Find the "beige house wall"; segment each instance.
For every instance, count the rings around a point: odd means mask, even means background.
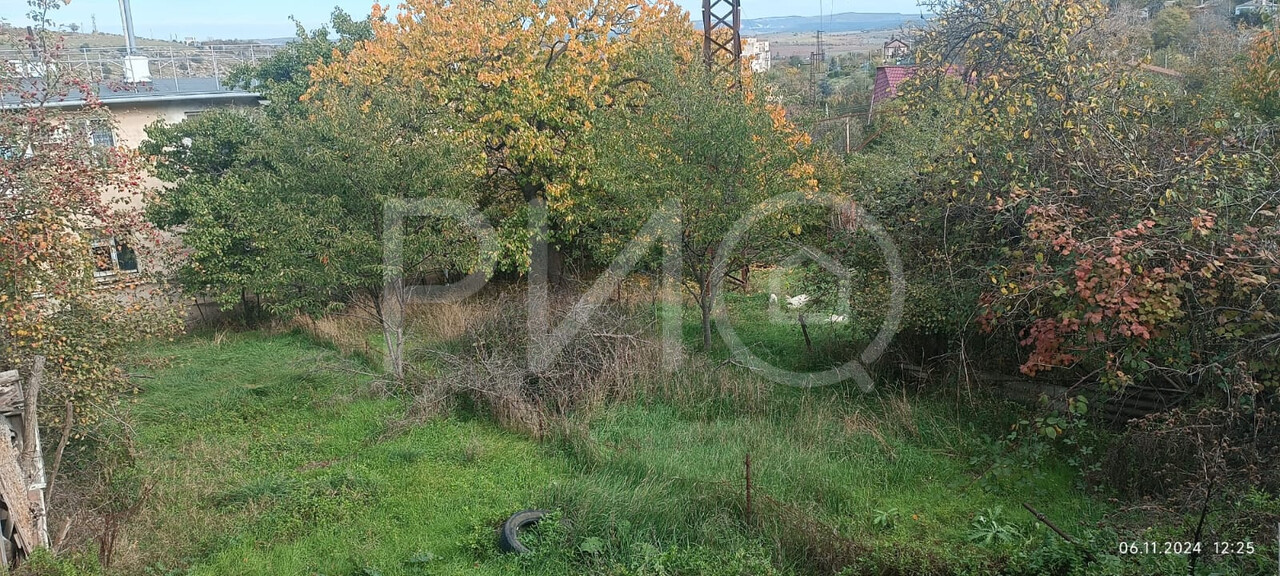
[[[111,114],[115,123],[113,134],[115,145],[130,149],[137,149],[147,138],[145,129],[160,119],[172,125],[182,121],[196,113],[214,109],[259,107],[259,100],[257,96],[247,95],[245,97],[142,102],[108,103],[105,107]],[[198,298],[188,303],[186,319],[189,326],[217,321],[222,315],[216,306]],[[156,245],[135,246],[139,269],[153,272],[163,268],[164,264],[155,252]],[[103,289],[109,286],[132,286],[132,275],[125,273],[114,276],[102,278]],[[164,182],[146,173],[142,179],[144,188],[155,189],[164,186]],[[153,286],[129,287],[126,291],[136,296],[149,291]],[[141,208],[141,198],[134,197],[133,208]],[[119,194],[113,198],[109,190],[105,195],[107,200],[119,199]],[[177,240],[167,234],[162,234],[166,241]]]
[[[146,138],[145,128],[160,119],[173,125],[193,114],[213,109],[233,107],[257,107],[259,102],[256,96],[247,96],[243,98],[199,99],[178,101],[125,103],[108,104],[104,107],[111,113],[116,123],[113,134],[116,145],[135,150]],[[163,182],[147,174],[144,178],[144,185],[149,189],[161,187]],[[108,193],[107,199],[115,199]]]
[[[104,107],[111,112],[117,123],[115,137],[117,145],[136,149],[146,138],[145,128],[157,120],[163,120],[171,124],[181,122],[190,114],[213,109],[233,107],[258,107],[258,99],[255,95],[242,98],[198,99],[177,101],[126,103],[109,103]]]

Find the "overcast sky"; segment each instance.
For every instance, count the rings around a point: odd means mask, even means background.
[[[294,15],[310,28],[324,22],[336,4],[356,16],[366,16],[374,0],[131,0],[136,33],[143,37],[162,38],[266,38],[293,36],[295,30],[287,17]],[[795,15],[810,16],[833,12],[885,12],[918,13],[916,0],[743,0],[743,18],[754,18]],[[54,19],[59,23],[76,23],[89,30],[95,15],[99,31],[119,34],[122,28],[118,0],[72,0],[70,4],[55,12]],[[0,0],[0,18],[14,25],[26,22],[26,2],[22,0]],[[676,0],[695,15],[701,11],[701,0]]]

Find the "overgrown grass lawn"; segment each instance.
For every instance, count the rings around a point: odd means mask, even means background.
[[[473,568],[472,556],[466,549],[478,529],[510,512],[535,504],[535,497],[566,472],[564,463],[535,444],[480,422],[437,420],[410,427],[397,426],[407,410],[403,402],[368,396],[370,379],[331,353],[294,336],[269,337],[251,334],[225,337],[217,343],[197,338],[150,353],[153,379],[144,381],[144,391],[134,410],[143,467],[160,471],[154,498],[129,534],[139,542],[137,561],[161,570],[188,569],[195,574],[376,574],[454,573]],[[470,573],[507,574],[501,564]]]
[[[999,414],[979,414],[943,401],[833,389],[815,391],[773,390],[751,410],[715,403],[680,406],[643,400],[594,412],[572,421],[556,440],[541,443],[501,430],[483,418],[412,419],[409,401],[375,395],[363,368],[298,335],[246,334],[191,339],[147,351],[141,364],[143,391],[133,408],[141,469],[157,474],[155,492],[126,534],[133,544],[122,556],[120,566],[151,574],[601,574],[816,574],[855,549],[862,573],[979,573],[1003,565],[1015,545],[975,543],[975,520],[1002,507],[998,522],[1026,541],[1052,540],[1019,506],[1030,501],[1069,531],[1096,522],[1107,509],[1074,486],[1075,475],[1064,466],[1048,464],[1019,482],[990,491],[973,461],[987,443],[980,438],[1003,424]],[[528,507],[556,509],[567,522],[539,537],[540,554],[517,559],[494,551],[493,526],[509,514]],[[746,512],[744,455],[753,457],[753,511]]]

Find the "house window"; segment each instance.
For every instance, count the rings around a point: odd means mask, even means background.
[[[109,148],[115,146],[115,140],[111,125],[107,122],[90,122],[90,136],[92,146],[97,147]]]
[[[115,238],[108,238],[94,241],[92,245],[92,251],[95,269],[94,274],[95,278],[102,279],[109,278],[121,273],[137,273],[139,269],[136,251],[126,243]]]

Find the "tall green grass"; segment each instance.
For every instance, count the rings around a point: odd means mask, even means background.
[[[150,352],[152,363],[167,366],[154,370],[133,410],[141,455],[140,466],[155,473],[159,484],[146,510],[130,527],[126,536],[138,544],[120,563],[127,570],[200,574],[404,574],[447,573],[508,574],[510,566],[502,558],[474,569],[473,533],[486,531],[512,511],[538,504],[538,495],[567,471],[564,461],[535,444],[482,422],[451,419],[422,422],[410,428],[393,425],[406,414],[404,402],[368,396],[370,380],[355,366],[297,336],[245,335],[229,336],[216,345],[206,340],[192,340]]]
[[[997,483],[984,465],[997,437],[1016,419],[1016,411],[996,402],[960,403],[943,396],[908,396],[890,386],[869,394],[848,386],[806,391],[761,385],[736,367],[711,360],[646,385],[633,401],[571,413],[547,442],[536,443],[464,411],[447,418],[412,420],[409,400],[374,395],[368,366],[347,361],[303,336],[250,334],[191,339],[146,351],[142,394],[132,408],[142,466],[158,480],[154,496],[129,528],[119,567],[128,574],[607,574],[620,576],[790,574],[916,574],[1074,573],[1142,574],[1163,570],[1155,560],[1079,568],[1079,555],[1020,508],[1029,502],[1069,533],[1088,534],[1113,511],[1108,503],[1079,488],[1079,474],[1056,455]],[[554,510],[558,518],[528,535],[538,553],[520,558],[497,553],[493,529],[506,515],[529,506]],[[752,459],[752,505],[748,512],[744,458]],[[992,527],[1015,538],[984,542],[981,531]],[[766,326],[755,333],[764,343],[771,337]],[[725,393],[733,385],[750,392]]]

